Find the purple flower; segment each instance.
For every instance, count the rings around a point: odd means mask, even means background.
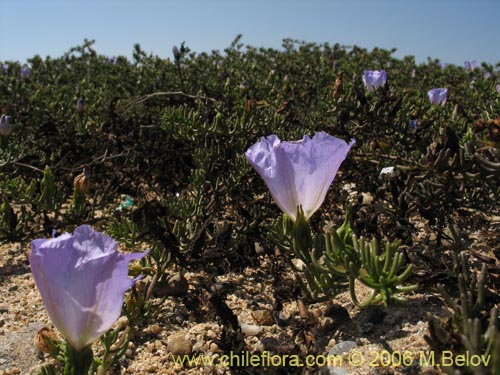
[[[497,84],[496,89],[497,92],[500,93],[500,84]]]
[[[81,113],[85,111],[85,102],[83,98],[79,98],[77,101],[77,112]]]
[[[413,78],[417,77],[416,76],[416,69],[412,69],[411,76]]]
[[[174,56],[175,61],[176,60],[179,60],[181,56],[180,52],[177,46],[175,44],[172,48],[172,52]]]
[[[439,105],[443,105],[446,103],[448,90],[447,88],[435,88],[430,90],[429,90],[427,94],[432,104]]]
[[[372,91],[379,87],[380,87],[386,84],[387,79],[387,75],[385,71],[383,70],[377,71],[379,70],[365,70],[362,79],[365,86],[368,91]]]
[[[7,63],[3,63],[5,64],[2,64],[2,69],[5,74],[9,73],[8,72],[9,66]]]
[[[2,115],[0,118],[0,136],[5,137],[9,137],[12,132],[12,127],[9,122],[10,122],[11,117],[6,115]]]
[[[32,242],[32,249],[29,259],[33,276],[51,320],[73,348],[78,351],[86,347],[110,328],[120,315],[125,291],[134,285],[136,279],[128,278],[128,265],[130,261],[144,257],[147,253],[120,254],[117,250],[117,243],[111,238],[93,230],[88,224],[76,228],[73,234],[66,233],[56,238],[48,239],[37,239]]]
[[[483,77],[485,79],[487,79],[491,77],[491,73],[489,72],[484,72]]]
[[[109,63],[114,64],[112,65],[116,65],[118,62],[118,57],[114,56],[113,56],[108,59]]]
[[[474,61],[465,61],[464,63],[466,70],[473,70],[480,67],[480,65],[478,61],[476,60],[472,60]]]
[[[410,129],[414,130],[417,129],[418,125],[418,120],[412,119],[411,121],[410,119],[408,125]]]
[[[281,142],[275,134],[262,139],[251,147],[245,153],[246,158],[264,180],[273,198],[282,211],[295,221],[298,206],[302,206],[307,221],[321,205],[324,200],[329,187],[333,180],[342,162],[346,157],[349,150],[356,141],[352,140],[348,145],[345,141],[331,136],[324,132],[319,132],[314,135],[312,139],[306,135],[302,140],[293,142]]]
[[[21,75],[25,78],[26,78],[30,76],[30,70],[27,66],[23,66],[21,69]]]

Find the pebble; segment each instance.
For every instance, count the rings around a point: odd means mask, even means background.
[[[341,341],[329,350],[329,355],[342,355],[347,353],[356,347],[356,343],[353,341]]]
[[[189,285],[188,281],[187,280],[182,272],[179,272],[175,274],[168,278],[167,282],[169,287],[170,287],[170,294],[167,295],[181,297],[186,295],[188,291]]]
[[[211,342],[209,345],[209,352],[214,353],[220,351],[220,349],[218,345],[214,342]]]
[[[295,258],[291,260],[293,264],[297,269],[301,270],[305,269],[306,266],[304,262],[301,260],[297,258]]]
[[[274,323],[274,319],[272,313],[268,310],[256,310],[251,312],[251,314],[254,320],[258,325],[269,326],[273,325]]]
[[[387,316],[387,312],[382,309],[382,308],[378,306],[374,306],[367,311],[367,315],[366,320],[371,323],[378,324],[383,322]]]
[[[276,351],[276,348],[278,348],[279,344],[277,340],[273,337],[265,337],[260,340],[263,346],[264,350],[269,351]]]
[[[154,324],[149,327],[149,330],[152,334],[157,335],[162,331],[161,327],[157,324]]]
[[[125,316],[123,316],[119,318],[115,324],[116,328],[119,330],[125,329],[128,326],[129,322],[128,318]]]
[[[346,322],[351,320],[349,313],[346,308],[338,304],[330,304],[325,310],[323,314],[325,317],[329,317],[334,319],[337,323],[341,323]]]
[[[186,295],[188,291],[189,285],[186,279],[182,273],[178,272],[168,278],[165,282],[157,284],[154,292],[155,296],[160,297],[168,296],[177,297],[182,297]]]
[[[169,338],[167,346],[167,350],[173,354],[174,355],[190,355],[192,352],[192,346],[190,342],[185,337],[177,335],[170,338]]]
[[[150,365],[146,370],[147,372],[152,373],[156,373],[158,371],[158,367],[157,364],[154,363]]]
[[[373,331],[374,324],[370,322],[366,322],[362,324],[360,328],[363,333],[367,334]]]
[[[335,329],[336,325],[336,324],[335,320],[329,317],[324,317],[320,319],[318,330],[320,334],[327,334]]]
[[[0,304],[0,313],[4,313],[9,311],[9,307],[6,305]]]
[[[342,367],[330,366],[331,367],[327,367],[328,371],[327,374],[330,375],[348,375],[348,372],[343,368]]]
[[[250,336],[255,336],[259,334],[262,330],[262,329],[260,326],[247,324],[245,323],[240,323],[240,326],[241,330],[245,335]]]

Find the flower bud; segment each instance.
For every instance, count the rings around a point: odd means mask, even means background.
[[[77,191],[85,195],[88,191],[90,186],[90,181],[89,176],[90,178],[90,173],[84,168],[82,173],[75,177],[74,182],[74,187],[75,191]]]
[[[2,115],[0,118],[0,136],[5,137],[9,137],[12,132],[12,127],[9,122],[11,117],[6,115]]]
[[[339,98],[342,92],[342,76],[344,75],[340,71],[336,78],[332,95],[335,100]]]
[[[34,336],[34,344],[41,352],[49,354],[55,353],[57,356],[57,345],[59,340],[55,331],[45,326],[40,329]]]

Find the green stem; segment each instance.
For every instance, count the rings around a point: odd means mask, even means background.
[[[0,136],[0,150],[6,150],[8,145],[8,137]]]
[[[93,363],[93,354],[92,349],[90,345],[86,347],[79,351],[77,351],[68,344],[67,345],[63,375],[88,375],[90,369]]]

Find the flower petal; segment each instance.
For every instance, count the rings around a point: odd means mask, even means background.
[[[120,315],[125,291],[133,285],[135,281],[128,277],[128,264],[131,260],[142,258],[147,253],[125,254],[117,253],[117,244],[112,238],[95,231],[89,226],[77,227],[73,235],[67,233],[53,239],[39,239],[32,241],[32,251],[30,255],[30,262],[33,275],[51,320],[75,350],[79,350],[88,345],[110,328]]]
[[[329,187],[354,141],[349,144],[342,140],[333,137],[323,132],[315,133],[313,139],[306,135],[301,141],[293,142],[280,142],[277,136],[273,135],[250,147],[246,154],[248,160],[265,181],[276,203],[290,217],[295,220],[298,205],[302,205],[306,220],[318,209],[324,200]]]

